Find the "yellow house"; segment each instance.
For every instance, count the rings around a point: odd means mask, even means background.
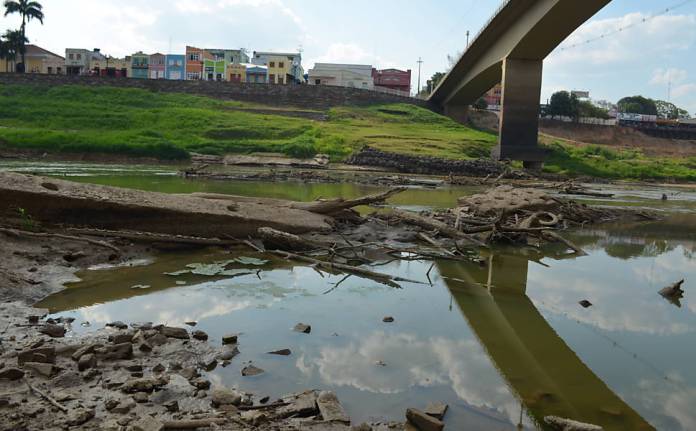
[[[291,82],[292,78],[292,61],[286,56],[268,56],[268,76],[270,84],[278,84],[282,85]]]
[[[65,74],[65,58],[32,44],[26,45],[26,67],[25,69],[27,73],[50,74]],[[15,72],[16,64],[21,62],[21,55],[13,62],[8,62],[6,59],[0,60],[0,72]]]
[[[242,83],[246,82],[246,71],[247,67],[246,64],[237,64],[229,63],[227,66],[227,81],[235,83]]]

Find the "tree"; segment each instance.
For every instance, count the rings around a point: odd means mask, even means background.
[[[678,107],[672,103],[660,100],[655,100],[655,104],[657,109],[657,114],[659,118],[677,120],[675,119],[680,119],[689,118],[689,113],[685,110]]]
[[[608,111],[601,107],[597,106],[591,102],[586,100],[578,102],[578,117],[590,118],[607,119],[609,118]]]
[[[426,88],[421,92],[422,95],[429,96],[434,90],[440,82],[444,77],[446,73],[440,72],[436,72],[427,82]]]
[[[22,19],[22,23],[20,29],[22,42],[20,52],[22,60],[22,73],[27,66],[25,66],[26,43],[28,43],[26,36],[26,24],[33,19],[37,19],[43,26],[44,15],[42,9],[42,5],[36,1],[26,0],[5,0],[4,4],[5,10],[5,16],[16,13],[20,15]]]
[[[16,62],[17,58],[22,52],[27,41],[22,35],[20,30],[7,30],[5,34],[0,37],[0,58],[4,58],[6,61],[6,72],[9,72],[9,63],[12,62],[14,67],[16,67]]]
[[[488,108],[488,104],[484,97],[480,97],[474,105],[473,105],[475,109],[481,110],[485,110]]]
[[[571,94],[566,91],[560,91],[555,93],[551,97],[550,102],[548,108],[546,112],[553,117],[560,116],[574,117],[573,103]]]
[[[640,96],[633,96],[631,97],[624,97],[617,103],[619,112],[646,115],[658,115],[657,107],[654,100]]]

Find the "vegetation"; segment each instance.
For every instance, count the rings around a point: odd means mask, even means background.
[[[28,41],[22,34],[20,30],[7,30],[0,38],[0,60],[7,60],[5,64],[6,68],[5,72],[10,72],[10,63],[16,63],[17,57],[25,51],[25,45]]]
[[[577,121],[582,117],[587,118],[596,118],[605,119],[609,118],[607,110],[595,105],[591,102],[586,100],[579,100],[576,95],[565,91],[559,91],[552,95],[549,105],[546,109],[545,114],[554,117],[558,116],[569,117]]]
[[[657,107],[654,100],[640,96],[632,96],[630,97],[624,97],[617,103],[619,111],[623,113],[629,113],[647,115],[658,115]]]
[[[266,152],[305,157],[321,153],[329,154],[334,161],[341,160],[366,145],[388,152],[459,159],[488,157],[497,139],[494,134],[472,129],[425,109],[410,105],[398,104],[363,107],[340,107],[329,110],[327,121],[258,113],[259,106],[182,94],[154,93],[139,89],[104,87],[66,86],[47,88],[24,85],[7,85],[0,88],[0,146],[56,152],[106,153],[176,160],[186,159],[190,152],[211,154]],[[663,178],[696,180],[696,159],[650,159],[637,151],[616,151],[600,146],[581,146],[552,141],[546,144],[551,154],[545,168],[551,172],[614,178],[654,179]]]
[[[675,120],[678,119],[686,119],[690,118],[688,111],[678,107],[672,103],[660,100],[655,100],[657,110],[657,114],[659,118]]]
[[[41,4],[35,1],[27,0],[5,0],[4,4],[5,10],[5,16],[12,14],[18,14],[21,16],[22,22],[20,29],[21,35],[21,39],[20,52],[22,60],[22,65],[21,72],[24,72],[25,64],[26,43],[28,43],[28,39],[26,37],[26,24],[34,18],[43,24],[44,15],[42,9],[43,8]]]

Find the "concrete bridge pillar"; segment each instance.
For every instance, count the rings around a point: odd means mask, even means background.
[[[448,117],[461,124],[467,124],[468,120],[469,112],[469,105],[453,105],[447,104],[444,108],[444,114]]]
[[[498,160],[522,160],[527,168],[541,168],[544,158],[543,152],[538,145],[538,131],[543,64],[543,60],[534,60],[507,58],[503,60],[502,87],[502,96],[498,145],[493,151],[493,157]]]

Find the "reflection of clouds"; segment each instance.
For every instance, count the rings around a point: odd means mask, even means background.
[[[471,405],[497,411],[515,423],[519,420],[519,403],[510,392],[480,345],[473,339],[454,340],[441,337],[423,339],[411,334],[389,334],[378,330],[368,336],[341,346],[321,348],[316,359],[301,356],[295,363],[299,370],[308,377],[316,371],[326,385],[347,386],[364,391],[381,394],[393,394],[406,392],[413,387],[427,387],[449,385],[461,399]],[[376,361],[383,361],[387,366],[377,366]]]
[[[660,417],[661,423],[655,424],[659,429],[682,430],[696,430],[696,410],[693,409],[696,404],[696,388],[682,385],[683,380],[678,376],[671,376],[672,380],[679,383],[677,385],[671,386],[666,385],[663,381],[649,380],[641,380],[638,384],[638,389],[634,393],[638,399],[637,401],[644,405],[646,410],[653,412]]]
[[[583,260],[568,262],[557,262],[549,269],[530,267],[528,289],[530,295],[538,307],[608,331],[627,331],[647,334],[672,335],[696,332],[696,316],[691,313],[684,314],[662,299],[657,292],[662,287],[682,278],[692,275],[696,278],[696,261],[685,256],[682,247],[673,250],[656,257],[633,259],[629,261],[621,261],[599,252]],[[578,307],[578,300],[589,299],[595,306],[589,309]],[[692,301],[688,307],[696,313],[696,301]]]

